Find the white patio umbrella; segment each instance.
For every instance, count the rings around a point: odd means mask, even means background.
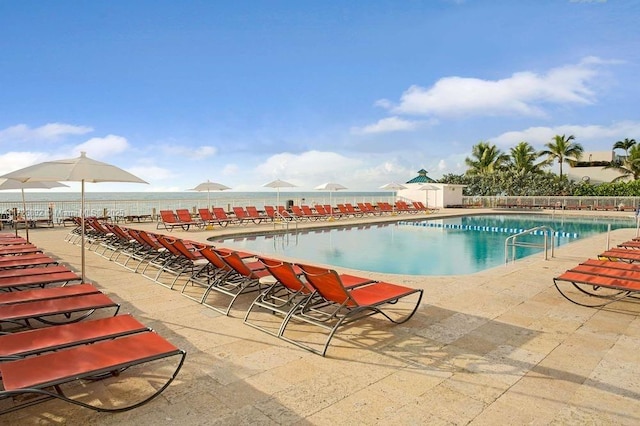
[[[24,215],[24,219],[26,238],[27,242],[29,242],[29,229],[26,211],[25,189],[33,188],[34,189],[48,189],[58,187],[68,187],[68,185],[53,181],[51,182],[22,182],[18,180],[10,179],[0,179],[0,190],[4,190],[21,189]],[[17,225],[15,231],[17,237],[18,234]]]
[[[426,207],[428,208],[428,191],[432,191],[430,190],[436,191],[440,190],[440,188],[434,185],[427,184],[423,184],[417,189],[422,190],[424,190],[426,195],[425,206]]]
[[[380,187],[380,189],[389,190],[393,191],[393,198],[394,202],[392,208],[395,213],[395,205],[396,191],[404,189],[408,188],[407,187],[401,184],[393,182],[391,182]]]
[[[275,180],[270,182],[263,185],[263,187],[277,188],[277,197],[276,210],[280,204],[279,202],[279,198],[280,188],[286,188],[297,187],[294,184],[278,179]]]
[[[0,176],[0,178],[14,179],[23,182],[68,181],[81,182],[81,276],[83,283],[85,279],[85,211],[84,204],[85,182],[95,183],[104,182],[118,182],[149,183],[115,166],[88,158],[83,151],[79,157],[45,162],[34,165]]]
[[[207,209],[211,209],[210,195],[210,191],[221,191],[231,189],[231,188],[225,185],[207,180],[206,182],[201,183],[195,187],[188,190],[193,191],[198,191],[200,192],[207,191]]]
[[[329,204],[333,209],[332,199],[332,195],[333,191],[334,191],[346,189],[348,188],[338,183],[337,183],[330,182],[319,185],[313,189],[320,190],[328,190],[329,192],[330,200]]]

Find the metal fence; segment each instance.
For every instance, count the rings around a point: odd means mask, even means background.
[[[507,208],[539,208],[562,209],[601,210],[614,210],[635,211],[640,202],[640,197],[586,197],[564,196],[486,196],[482,197],[463,197],[463,203],[462,207]]]

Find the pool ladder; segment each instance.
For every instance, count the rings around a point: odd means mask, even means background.
[[[289,218],[285,218],[281,213],[276,211],[274,215],[273,225],[275,230],[278,225],[286,230],[286,232],[289,232],[289,227],[292,222],[295,226],[295,230],[297,233],[298,225],[298,219],[294,217]]]
[[[505,239],[505,264],[516,260],[516,247],[527,247],[542,248],[544,253],[544,260],[549,260],[549,250],[552,258],[554,257],[555,236],[555,232],[551,227],[544,225],[535,227],[510,236]],[[517,241],[517,237],[534,233],[536,231],[550,231],[548,232],[542,232],[544,239],[543,244],[523,241]],[[550,238],[550,245],[549,242],[549,236]]]

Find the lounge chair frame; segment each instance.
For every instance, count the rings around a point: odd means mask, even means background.
[[[283,333],[284,320],[288,317],[291,311],[296,309],[310,297],[313,295],[313,289],[304,282],[300,268],[289,262],[262,257],[258,259],[266,268],[275,281],[270,285],[256,297],[246,312],[243,321],[247,325],[279,338]],[[277,331],[261,326],[255,321],[250,320],[251,315],[255,312],[256,308],[261,308],[273,314],[281,314],[283,318],[277,328]]]
[[[36,395],[37,397],[4,410],[0,414],[11,412],[55,398],[69,403],[100,412],[123,412],[142,406],[157,397],[173,382],[183,365],[186,357],[186,352],[176,347],[154,332],[150,331],[75,347],[24,359],[4,363],[0,363],[0,371],[5,389],[0,392],[0,399],[24,395]],[[118,407],[108,407],[95,405],[74,399],[65,395],[62,386],[68,383],[80,380],[92,381],[117,375],[131,367],[174,357],[178,359],[176,368],[163,385],[151,394],[132,404]]]
[[[595,308],[603,307],[617,301],[640,301],[640,271],[638,266],[623,262],[590,259],[585,262],[553,279],[555,287],[564,298],[577,305]],[[568,290],[564,288],[563,283],[570,285]],[[570,289],[578,290],[571,293]]]
[[[300,347],[320,355],[325,356],[332,339],[338,330],[342,327],[362,319],[379,313],[395,324],[401,324],[409,320],[416,312],[420,304],[423,293],[423,289],[415,289],[385,282],[373,282],[369,280],[362,285],[345,286],[342,277],[334,270],[301,264],[297,264],[302,270],[310,286],[314,289],[314,293],[295,309],[291,310],[285,319],[281,327],[281,338]],[[291,320],[297,320],[316,326],[329,331],[321,350],[285,336],[285,330]],[[410,312],[396,318],[384,310],[385,305],[396,305],[401,299],[416,296],[415,304]],[[367,301],[360,304],[359,300]]]
[[[80,284],[70,286],[20,291],[0,294],[0,333],[8,324],[19,329],[34,328],[34,323],[39,323],[49,325],[67,324],[77,322],[89,317],[96,311],[104,309],[114,309],[113,316],[119,312],[120,306],[92,285],[88,284]]]

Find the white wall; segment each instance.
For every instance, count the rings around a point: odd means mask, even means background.
[[[462,191],[465,185],[459,185],[432,183],[428,184],[416,183],[414,184],[405,184],[407,189],[398,191],[397,196],[400,198],[415,201],[422,201],[427,207],[442,208],[448,205],[462,205]],[[427,190],[418,189],[424,185],[428,185],[439,189]]]

